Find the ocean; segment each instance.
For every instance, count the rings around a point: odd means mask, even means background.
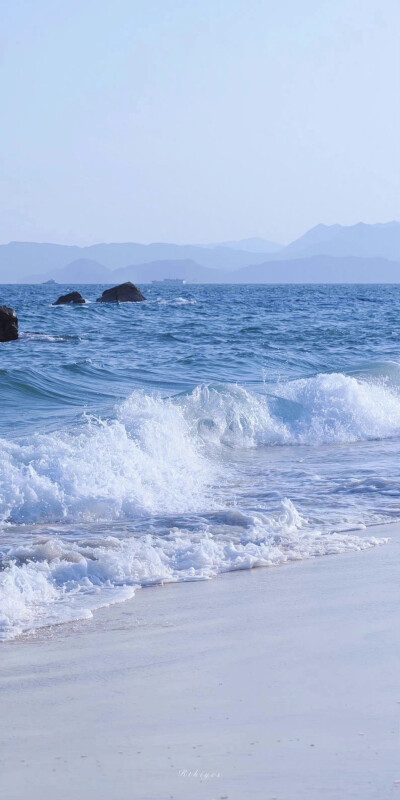
[[[374,525],[400,520],[400,286],[252,286],[141,285],[147,302],[119,305],[94,303],[104,286],[0,286],[0,303],[15,307],[20,321],[20,340],[0,345],[0,638],[5,639],[49,625],[91,617],[96,608],[132,597],[137,588],[167,582],[207,579],[232,570],[283,565],[290,561],[362,550],[385,542],[374,535]],[[83,306],[53,307],[52,302],[69,288],[78,288],[89,301]]]

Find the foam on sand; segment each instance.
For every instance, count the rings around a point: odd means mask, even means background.
[[[269,516],[265,514],[246,515],[234,510],[221,513],[214,522],[196,531],[173,528],[164,536],[150,533],[121,540],[113,536],[70,542],[58,537],[32,537],[30,541],[10,548],[6,552],[0,577],[0,638],[11,638],[24,631],[43,626],[91,616],[94,609],[130,598],[139,587],[169,582],[201,580],[212,578],[220,573],[263,566],[274,566],[297,560],[366,549],[385,541],[372,536],[364,538],[353,534],[330,534],[309,530],[290,500],[284,500],[279,514]]]

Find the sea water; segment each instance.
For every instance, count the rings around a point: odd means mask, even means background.
[[[374,535],[374,525],[400,519],[400,286],[142,286],[147,302],[131,304],[95,304],[104,287],[0,286],[0,302],[16,308],[20,322],[20,340],[0,345],[0,638],[8,638],[39,627],[91,616],[95,608],[131,597],[138,587],[165,582],[206,579],[231,570],[280,565],[289,561],[363,549],[383,542]],[[54,299],[69,289],[78,288],[88,301],[84,306],[52,306]]]

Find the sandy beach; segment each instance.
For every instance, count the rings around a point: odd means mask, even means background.
[[[267,799],[383,800],[400,794],[399,732],[400,688],[399,585],[400,524],[372,529],[374,534],[392,537],[388,544],[359,553],[330,556],[274,568],[231,573],[211,581],[169,585],[140,590],[133,600],[98,611],[93,620],[52,628],[1,645],[1,745],[0,796],[9,800],[73,800],[165,800]]]

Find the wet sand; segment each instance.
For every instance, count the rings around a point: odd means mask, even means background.
[[[400,700],[400,524],[371,529],[375,535],[392,536],[389,544],[361,552],[330,556],[283,566],[228,574],[208,582],[174,584],[140,590],[133,600],[97,611],[93,620],[56,627],[1,644],[0,797],[9,800],[214,800],[273,800],[380,800],[400,796],[399,722]]]

